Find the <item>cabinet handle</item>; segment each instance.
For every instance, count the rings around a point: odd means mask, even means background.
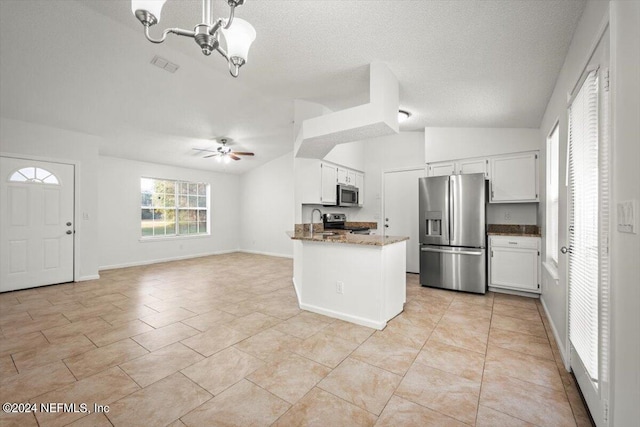
[[[513,245],[517,245],[519,243],[510,241],[508,243]]]

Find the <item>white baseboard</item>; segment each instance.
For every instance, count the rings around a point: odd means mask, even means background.
[[[295,277],[292,277],[292,281],[294,286],[294,290],[295,290],[298,303],[299,307],[301,304],[300,293],[299,293],[297,284],[296,283]]]
[[[150,260],[133,261],[133,262],[109,265],[99,267],[99,271],[123,268],[154,264],[166,262],[183,260],[188,259],[204,257],[214,255],[229,254],[227,253],[241,252],[238,250],[226,250],[222,251],[219,251],[204,253],[188,255],[158,259]]]
[[[94,274],[96,275],[91,275],[81,276],[75,280],[75,282],[79,282],[92,280],[96,280],[100,279],[100,275],[98,274]]]
[[[499,288],[490,286],[488,286],[488,290],[497,293],[501,293],[514,295],[532,298],[536,299],[540,297],[540,293],[535,293],[516,290],[503,288]]]
[[[559,338],[558,332],[556,327],[543,298],[540,298],[541,304],[542,305],[554,336],[555,341],[561,356],[565,369],[569,372],[570,370],[569,359],[566,353],[566,350],[563,342]]]
[[[344,313],[326,309],[322,308],[312,305],[300,303],[300,308],[309,311],[319,314],[326,315],[326,316],[336,318],[353,323],[363,326],[373,328],[378,330],[382,330],[386,327],[387,323],[373,320],[351,315]]]
[[[244,249],[240,249],[239,252],[254,254],[270,256],[277,257],[293,259],[293,255],[291,254],[283,254],[270,252],[260,251],[248,250]]]

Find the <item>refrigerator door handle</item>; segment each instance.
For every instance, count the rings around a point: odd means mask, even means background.
[[[441,249],[428,247],[422,247],[421,250],[423,252],[433,252],[449,254],[463,255],[467,255],[480,256],[484,253],[481,251],[454,251],[445,249]]]
[[[455,176],[451,175],[449,182],[449,200],[450,206],[449,210],[450,210],[449,216],[450,222],[450,232],[449,241],[454,243],[454,227],[456,219],[455,215],[457,207],[453,205],[456,203],[454,198],[455,184]]]

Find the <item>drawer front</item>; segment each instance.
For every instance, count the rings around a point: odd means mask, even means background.
[[[535,237],[498,236],[500,237],[490,236],[490,245],[493,247],[507,247],[523,249],[533,249],[538,250],[539,246],[539,238]]]

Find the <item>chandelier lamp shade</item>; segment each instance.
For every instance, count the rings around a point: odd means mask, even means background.
[[[202,23],[195,26],[193,30],[186,30],[178,28],[168,28],[164,30],[160,38],[153,38],[150,34],[150,27],[160,22],[162,8],[166,0],[131,0],[132,12],[144,27],[144,34],[151,43],[160,43],[164,42],[168,34],[173,34],[193,38],[207,57],[215,50],[227,60],[230,74],[234,77],[238,77],[240,67],[247,63],[249,49],[256,37],[256,32],[252,25],[246,21],[238,18],[234,18],[235,8],[244,4],[244,0],[226,0],[230,8],[229,19],[220,18],[214,20],[211,6],[212,0],[202,0]],[[222,48],[220,42],[223,38],[226,45],[226,51]]]

